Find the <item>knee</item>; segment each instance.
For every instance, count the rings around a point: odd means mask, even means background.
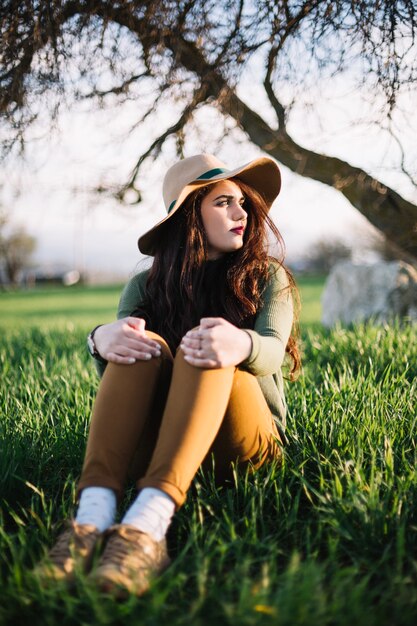
[[[102,380],[107,380],[113,377],[128,377],[139,378],[146,372],[153,372],[157,373],[166,369],[172,369],[173,359],[171,352],[168,346],[161,346],[161,352],[160,356],[153,356],[149,359],[136,359],[134,363],[124,364],[116,363],[112,362],[108,362],[102,377]]]
[[[171,351],[166,341],[163,337],[152,331],[146,331],[146,333],[147,337],[160,344],[161,350],[161,356],[169,358],[170,360],[174,359]]]
[[[259,390],[259,383],[256,376],[247,371],[240,369],[237,367],[234,374],[233,378],[232,391],[240,389],[243,387],[249,391],[250,390],[256,394]]]

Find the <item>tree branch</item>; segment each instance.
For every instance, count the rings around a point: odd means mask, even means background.
[[[119,85],[111,88],[105,91],[98,91],[94,90],[82,96],[83,99],[104,98],[109,95],[117,95],[126,94],[130,85],[135,82],[145,77],[150,77],[151,73],[147,70],[140,74],[134,75]]]
[[[269,100],[275,111],[278,123],[278,127],[281,132],[286,132],[286,112],[284,107],[275,95],[271,80],[273,71],[274,71],[276,58],[276,48],[272,46],[268,56],[267,70],[263,84]]]
[[[244,4],[244,0],[240,0],[239,5],[237,16],[235,22],[235,27],[227,38],[222,47],[213,65],[213,66],[218,67],[222,62],[222,60],[228,49],[232,41],[234,40],[240,29],[243,9]]]
[[[417,187],[417,179],[410,173],[406,167],[405,162],[405,156],[404,149],[400,140],[394,132],[392,128],[387,129],[389,133],[396,143],[399,149],[401,157],[401,169],[402,173],[406,176],[415,187]]]
[[[159,155],[163,145],[167,138],[172,135],[180,132],[191,118],[197,106],[206,99],[207,91],[206,85],[202,85],[195,91],[192,99],[183,110],[178,120],[161,134],[140,157],[134,167],[130,175],[128,182],[118,191],[117,196],[121,199],[128,189],[135,189],[135,183],[139,173],[140,167],[147,158],[151,157],[155,158]]]

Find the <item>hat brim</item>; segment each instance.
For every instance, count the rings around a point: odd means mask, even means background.
[[[183,188],[179,196],[176,200],[169,213],[153,227],[138,239],[138,245],[139,249],[143,254],[150,255],[154,255],[159,230],[176,212],[190,194],[199,188],[214,184],[220,181],[236,177],[256,190],[263,198],[269,210],[272,204],[280,192],[281,186],[281,177],[280,170],[277,163],[273,159],[266,157],[262,157],[248,163],[241,167],[212,177],[204,180],[196,180],[192,181]]]

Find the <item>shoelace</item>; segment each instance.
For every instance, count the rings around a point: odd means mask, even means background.
[[[80,552],[88,549],[88,540],[92,534],[90,531],[84,531],[80,528],[76,533],[73,528],[69,526],[58,538],[57,542],[51,549],[49,553],[49,558],[58,565],[63,565],[67,559],[71,556],[71,547],[77,547]],[[92,536],[91,538],[92,542],[94,540]]]
[[[152,554],[148,554],[144,551],[144,547],[139,544],[135,544],[122,536],[113,535],[109,540],[101,560],[102,565],[110,564],[121,568],[127,564],[123,563],[124,559],[129,558],[130,562],[129,567],[141,568],[139,566],[152,566],[153,562],[158,558],[156,553]]]
[[[57,564],[63,564],[70,554],[70,542],[72,534],[72,529],[68,527],[59,537],[55,545],[51,549],[49,555],[51,560],[53,560]]]

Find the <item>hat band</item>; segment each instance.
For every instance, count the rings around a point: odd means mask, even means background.
[[[203,180],[211,178],[220,174],[222,174],[228,172],[229,170],[222,168],[215,168],[206,172],[197,178],[196,180],[200,180],[201,179]]]
[[[229,170],[222,168],[214,168],[204,173],[195,179],[196,180],[207,180],[215,176],[226,173],[231,170]],[[171,202],[167,211],[168,215],[169,214],[175,205],[177,201],[177,199],[176,199]]]

